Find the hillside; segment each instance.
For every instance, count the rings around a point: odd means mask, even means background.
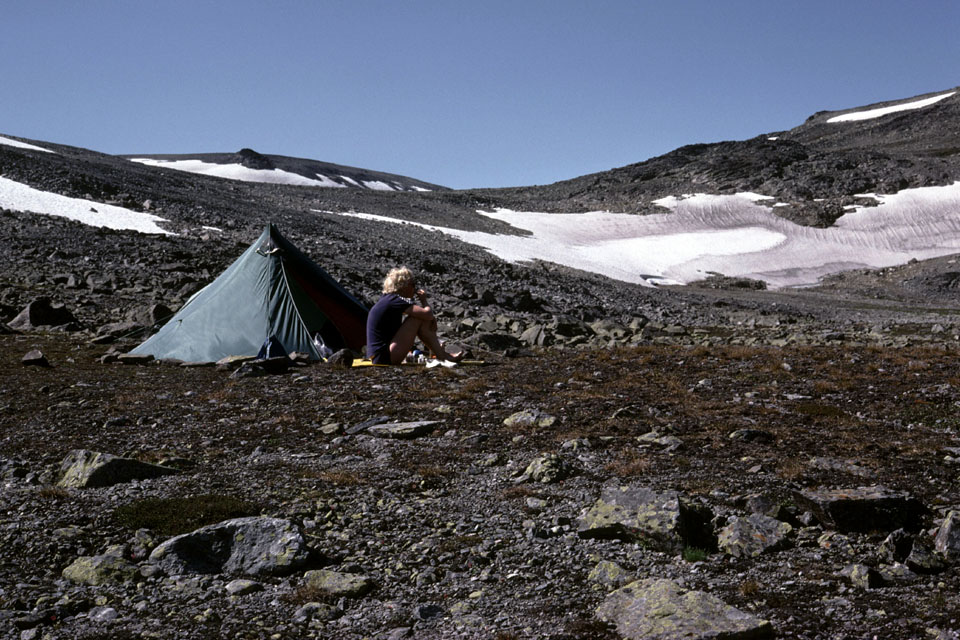
[[[953,191],[932,191],[960,180],[957,96],[867,119],[829,123],[830,118],[916,103],[942,93],[812,116],[804,125],[744,141],[692,145],[640,163],[551,185],[513,189],[450,191],[415,178],[253,152],[155,157],[335,181],[348,187],[220,177],[34,140],[0,141],[0,477],[0,625],[10,638],[380,638],[609,639],[648,635],[653,624],[700,630],[701,637],[879,637],[956,639],[960,630],[960,512],[957,351],[960,346],[960,247]],[[409,264],[432,295],[444,337],[469,347],[485,366],[354,368],[295,361],[276,374],[254,365],[187,366],[126,358],[122,355],[238,257],[270,222],[363,302],[373,303],[387,268]],[[665,268],[633,284],[635,246],[612,243],[646,239]],[[682,264],[674,257],[705,236],[728,271],[710,271],[699,253]],[[803,271],[826,275],[814,286],[773,288]],[[540,258],[500,258],[495,250],[545,246]],[[673,594],[699,603],[691,610],[672,599],[644,616],[644,603]],[[646,286],[692,272],[685,286]],[[553,215],[597,209],[626,213],[566,217]],[[603,274],[611,262],[626,264],[624,279]],[[593,272],[570,257],[598,255]],[[618,238],[640,227],[649,237]]]

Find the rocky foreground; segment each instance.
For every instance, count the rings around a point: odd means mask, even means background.
[[[826,343],[814,346],[652,344],[602,349],[534,349],[529,357],[506,358],[486,353],[486,366],[362,368],[294,364],[285,371],[122,363],[82,334],[33,332],[0,336],[0,623],[7,637],[20,638],[688,638],[957,638],[960,631],[960,380],[954,339],[896,347]]]

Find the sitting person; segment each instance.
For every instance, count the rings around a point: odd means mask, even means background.
[[[367,343],[367,355],[374,364],[401,364],[411,350],[417,337],[438,359],[458,362],[462,357],[462,353],[448,354],[437,337],[437,321],[428,303],[425,291],[417,288],[412,272],[406,266],[390,270],[384,281],[382,298],[369,310],[366,327]]]

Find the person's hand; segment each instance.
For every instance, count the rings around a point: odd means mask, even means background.
[[[416,290],[416,295],[420,302],[421,306],[425,306],[427,298],[425,290],[421,289]]]

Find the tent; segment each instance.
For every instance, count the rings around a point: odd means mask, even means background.
[[[316,334],[320,335],[325,345],[335,351],[345,347],[359,352],[365,343],[366,308],[327,273],[282,236],[270,223],[259,238],[215,280],[197,293],[155,334],[130,353],[195,362],[208,362],[235,355],[256,355],[264,341],[273,335],[288,352],[296,351],[308,354],[315,360],[321,357],[314,340]]]

